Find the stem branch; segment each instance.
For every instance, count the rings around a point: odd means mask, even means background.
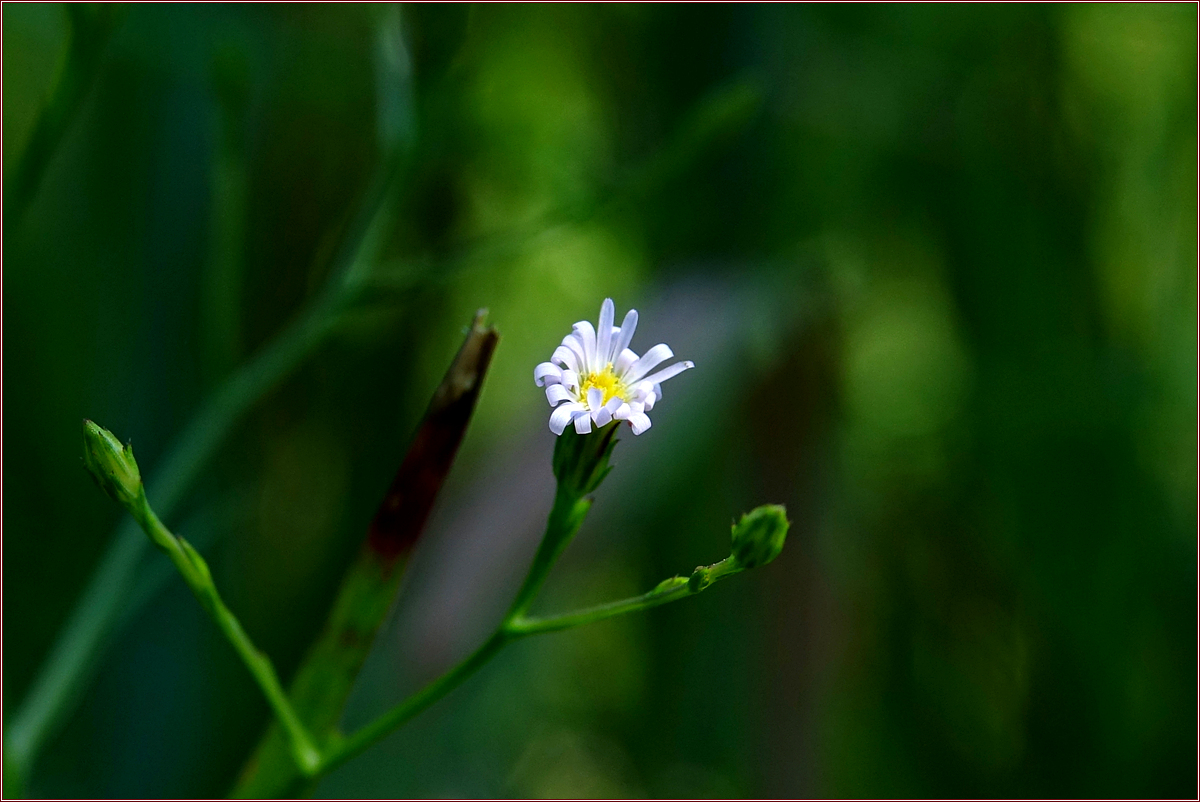
[[[691,579],[676,576],[643,595],[599,605],[563,615],[541,618],[528,618],[523,615],[536,596],[554,562],[581,523],[591,502],[565,491],[560,485],[548,524],[547,533],[508,614],[493,634],[471,655],[413,695],[356,732],[327,753],[315,775],[320,776],[367,749],[453,690],[496,655],[509,642],[525,636],[559,631],[675,601],[700,592],[713,583],[745,570],[731,557],[710,566],[697,568]]]
[[[365,750],[400,727],[409,720],[449,693],[490,660],[508,642],[509,637],[503,629],[499,629],[472,654],[403,702],[396,706],[336,745],[328,752],[318,770],[318,774],[324,774]]]
[[[565,630],[633,612],[647,609],[682,599],[700,592],[715,582],[745,570],[729,557],[711,566],[696,570],[706,572],[704,581],[693,582],[678,576],[665,581],[651,591],[637,596],[593,606],[569,613],[544,617],[528,617],[522,616],[509,620],[506,624],[506,632],[514,638]]]

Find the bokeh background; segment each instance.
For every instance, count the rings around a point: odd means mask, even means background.
[[[150,475],[181,431],[227,381],[352,271],[360,290],[280,381],[263,388],[166,522],[204,546],[229,603],[286,676],[302,654],[474,309],[486,306],[503,337],[460,457],[345,716],[353,728],[468,652],[499,618],[535,546],[551,497],[549,410],[531,375],[576,320],[595,317],[604,296],[643,315],[635,349],[664,340],[698,367],[668,383],[651,432],[619,443],[616,469],[538,606],[547,612],[636,592],[727,555],[730,520],[761,502],[786,502],[795,525],[779,561],[677,605],[515,645],[454,694],[319,786],[321,796],[1191,796],[1196,794],[1196,6],[1189,4],[1021,6],[136,6],[120,9],[3,6],[4,324],[4,714],[9,723],[121,518],[81,469],[79,419],[89,416],[131,441]],[[77,706],[40,755],[25,791],[42,796],[222,795],[266,722],[267,708],[234,655],[157,553],[147,555],[130,606]]]

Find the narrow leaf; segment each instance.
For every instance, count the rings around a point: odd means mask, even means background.
[[[343,581],[324,628],[295,675],[289,695],[299,716],[322,749],[335,737],[342,711],[379,627],[388,612],[411,553],[425,525],[439,491],[449,471],[468,424],[499,336],[492,327],[484,325],[485,311],[480,311],[455,359],[435,391],[423,419],[396,474],[369,527],[367,537]],[[273,723],[241,775],[233,794],[242,797],[294,796],[302,790],[305,781],[294,764],[280,728]]]

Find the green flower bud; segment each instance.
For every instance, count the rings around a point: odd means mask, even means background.
[[[609,461],[617,440],[616,435],[618,427],[614,425],[601,428],[585,435],[579,435],[569,428],[557,438],[553,458],[554,474],[563,488],[580,497],[593,493],[611,470]]]
[[[138,500],[142,492],[142,483],[138,466],[134,457],[131,444],[122,445],[112,433],[89,420],[83,420],[84,442],[84,463],[99,487],[109,496],[128,508]]]
[[[688,588],[690,593],[697,593],[705,589],[711,584],[710,573],[710,569],[706,567],[701,566],[696,568],[692,575],[688,578]]]
[[[763,505],[743,515],[740,521],[732,527],[732,555],[743,568],[754,568],[768,563],[775,559],[782,550],[790,524],[786,517],[786,508],[781,505]]]

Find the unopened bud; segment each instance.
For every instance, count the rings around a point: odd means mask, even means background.
[[[142,483],[139,470],[130,444],[123,445],[112,433],[89,420],[83,420],[84,440],[84,463],[99,487],[108,495],[126,507],[132,506],[142,494]]]
[[[763,505],[745,514],[732,528],[732,555],[743,568],[754,568],[769,563],[777,557],[783,548],[789,526],[786,516],[786,509],[781,505]]]

